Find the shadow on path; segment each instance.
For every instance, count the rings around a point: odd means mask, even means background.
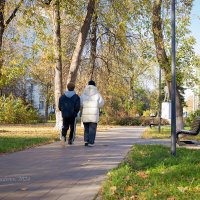
[[[71,146],[61,147],[59,142],[27,150],[6,155],[0,156],[0,199],[11,200],[25,199],[30,200],[36,199],[61,200],[92,200],[99,190],[101,182],[105,179],[106,173],[111,169],[115,167],[121,162],[128,152],[133,144],[154,144],[156,143],[169,145],[169,140],[162,140],[162,142],[157,140],[148,140],[140,139],[141,134],[145,129],[141,127],[120,127],[110,129],[105,132],[98,132],[95,147],[85,147],[83,144],[83,138],[81,137],[76,138],[75,144]]]

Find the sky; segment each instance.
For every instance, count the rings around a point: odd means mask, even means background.
[[[193,5],[193,7],[191,15],[191,28],[192,34],[195,38],[197,43],[195,46],[195,52],[200,55],[200,0],[194,0]]]

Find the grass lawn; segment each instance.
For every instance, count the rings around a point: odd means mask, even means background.
[[[161,127],[161,131],[159,134],[158,129],[159,128],[155,127],[149,128],[149,127],[145,129],[144,133],[142,137],[142,138],[149,139],[151,138],[156,139],[163,139],[170,138],[171,136],[171,127],[169,126],[163,126]],[[200,134],[196,136],[184,136],[184,140],[193,140],[200,141]],[[191,128],[187,127],[184,129],[188,130]]]
[[[178,148],[176,157],[171,156],[169,148],[161,145],[135,145],[129,153],[125,161],[117,168],[108,173],[108,179],[104,183],[102,188],[101,195],[103,200],[132,200],[130,199],[139,200],[187,200],[191,199],[196,200],[200,199],[200,151],[188,149]]]
[[[54,142],[59,140],[60,131],[54,129],[54,124],[39,124],[37,125],[1,125],[0,128],[0,154],[3,153],[8,153],[17,151],[22,150],[28,148],[37,146]],[[79,135],[83,135],[84,130],[82,129],[84,128],[79,125],[78,124],[76,134]],[[98,127],[97,131],[103,131],[107,129],[109,127],[99,126]]]
[[[27,126],[29,125],[22,125],[16,126],[12,125],[10,126],[0,126],[0,153],[5,153],[12,152],[25,149],[26,148],[32,147],[53,142],[58,140],[59,139],[58,134],[59,136],[59,132],[57,130],[53,129],[53,126],[46,125],[40,126],[42,125],[33,125]]]
[[[151,138],[156,139],[162,139],[169,138],[171,135],[171,127],[169,126],[162,126],[161,129],[160,134],[158,131],[158,127],[146,128],[143,134],[142,138],[149,139]]]

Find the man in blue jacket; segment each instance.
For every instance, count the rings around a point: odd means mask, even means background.
[[[65,91],[64,95],[61,96],[59,100],[59,110],[61,111],[63,120],[62,133],[62,145],[63,143],[63,146],[66,141],[66,137],[68,129],[70,128],[70,133],[68,139],[68,144],[72,144],[74,140],[75,132],[76,129],[75,128],[76,124],[75,121],[78,113],[80,109],[80,97],[75,93],[74,88],[75,90],[75,85],[73,82],[69,82],[67,85],[67,91]]]

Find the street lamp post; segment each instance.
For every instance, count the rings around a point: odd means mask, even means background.
[[[175,0],[172,0],[171,5],[171,23],[172,33],[171,31],[172,37],[171,43],[172,47],[172,69],[171,67],[172,73],[172,78],[171,95],[171,154],[175,156],[176,154],[176,32],[175,15]]]

